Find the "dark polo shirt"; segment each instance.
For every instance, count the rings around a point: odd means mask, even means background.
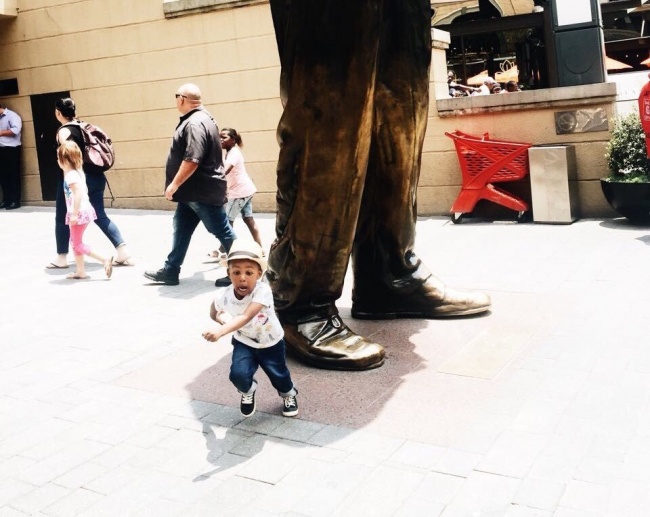
[[[182,116],[176,128],[166,165],[166,187],[170,184],[183,161],[190,161],[198,164],[196,171],[182,184],[173,196],[173,201],[188,202],[199,202],[207,204],[223,206],[226,202],[226,182],[223,167],[222,151],[217,124],[208,111],[201,106]]]

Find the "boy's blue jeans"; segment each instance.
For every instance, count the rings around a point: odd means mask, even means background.
[[[273,347],[258,349],[248,346],[233,338],[232,341],[233,347],[232,362],[230,372],[230,380],[240,392],[248,394],[254,386],[254,375],[259,366],[267,374],[273,386],[281,396],[295,395],[297,392],[294,387],[286,362],[285,351],[285,343],[284,338]]]

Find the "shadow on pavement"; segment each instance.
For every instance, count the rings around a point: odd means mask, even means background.
[[[323,370],[304,365],[289,357],[288,364],[295,384],[299,391],[298,399],[300,412],[294,419],[281,416],[282,401],[261,369],[255,374],[259,385],[257,392],[257,411],[251,418],[244,418],[239,411],[239,394],[228,378],[231,358],[230,351],[215,363],[201,371],[186,387],[191,399],[219,404],[218,409],[205,417],[198,411],[195,416],[202,422],[207,451],[207,460],[217,468],[196,477],[195,482],[238,465],[258,454],[267,446],[276,447],[281,437],[283,446],[302,448],[314,438],[320,447],[343,439],[372,422],[383,410],[384,406],[400,388],[404,377],[424,368],[424,359],[415,352],[410,337],[427,326],[426,322],[415,320],[394,321],[387,327],[384,322],[346,321],[352,329],[386,346],[387,360],[382,367],[368,371],[354,372]],[[230,347],[230,335],[217,342],[217,346]]]

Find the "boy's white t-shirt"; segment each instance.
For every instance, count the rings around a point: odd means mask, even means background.
[[[214,306],[217,311],[224,311],[233,317],[243,314],[250,303],[254,302],[259,303],[263,306],[259,313],[250,321],[240,329],[235,332],[235,339],[253,348],[266,348],[277,344],[284,336],[284,331],[274,310],[273,297],[270,286],[259,280],[252,292],[241,300],[236,299],[233,285],[220,289],[214,302]]]

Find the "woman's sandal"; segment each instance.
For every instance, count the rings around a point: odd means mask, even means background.
[[[134,266],[135,264],[133,260],[130,257],[122,260],[116,260],[118,259],[113,260],[113,266],[121,267]]]
[[[79,280],[88,279],[90,278],[89,275],[85,275],[81,276],[76,273],[71,273],[65,277],[68,279],[73,280]]]
[[[104,263],[104,268],[107,279],[110,279],[112,274],[113,264],[113,257],[108,258]]]
[[[55,263],[56,262],[51,262],[46,266],[44,267],[47,269],[68,269],[69,267],[69,265],[68,264],[62,265],[62,266]]]

